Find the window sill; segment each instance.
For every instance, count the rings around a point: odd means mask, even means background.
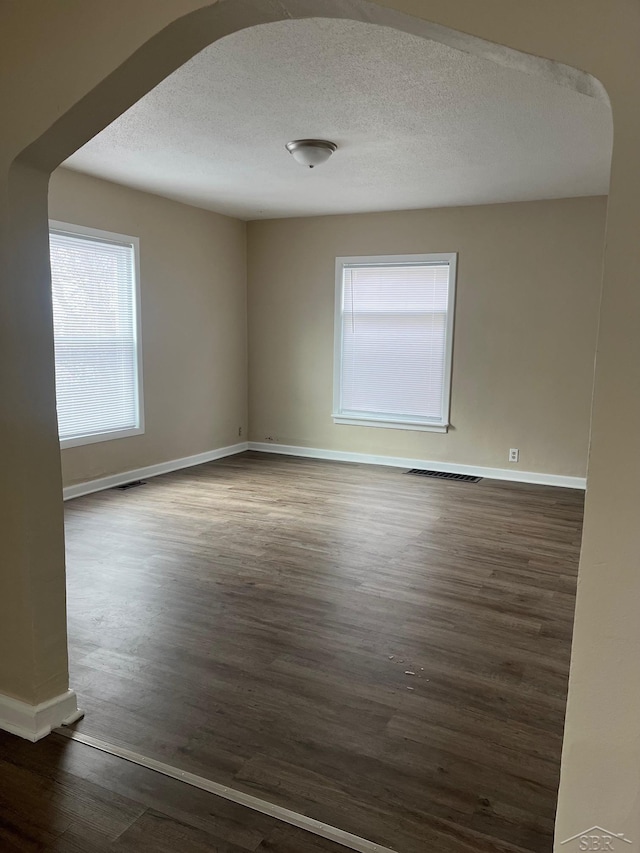
[[[423,431],[441,433],[448,433],[449,424],[430,424],[422,422],[383,420],[367,417],[350,416],[333,414],[333,421],[337,424],[352,425],[369,427],[399,429],[410,431]]]
[[[101,433],[96,433],[82,436],[72,437],[60,440],[60,448],[63,449],[102,442],[144,434],[144,427],[133,428]]]

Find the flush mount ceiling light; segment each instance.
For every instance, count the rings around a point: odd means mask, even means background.
[[[302,165],[312,168],[328,160],[332,153],[337,150],[337,145],[330,141],[314,139],[302,139],[292,141],[286,144],[286,148],[296,161]]]

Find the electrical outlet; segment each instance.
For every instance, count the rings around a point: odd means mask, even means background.
[[[519,449],[515,448],[510,448],[509,453],[509,462],[514,463],[519,461]]]

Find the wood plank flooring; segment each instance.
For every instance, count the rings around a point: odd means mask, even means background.
[[[0,850],[4,853],[147,853],[255,853],[350,853],[342,847],[261,814],[55,734],[35,745],[0,731]]]
[[[583,503],[580,491],[484,480],[477,484],[430,480],[391,469],[248,453],[151,480],[137,489],[103,492],[66,504],[72,685],[88,715],[78,729],[329,823],[405,853],[550,852],[557,791]]]

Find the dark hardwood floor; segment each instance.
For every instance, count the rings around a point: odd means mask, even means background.
[[[0,850],[4,853],[184,853],[348,853],[345,848],[218,797],[55,734],[35,745],[0,732]]]
[[[66,504],[72,684],[87,714],[78,729],[300,812],[405,853],[551,851],[584,495],[571,490],[484,480],[476,485],[406,476],[401,470],[248,453],[154,479],[136,489],[99,493]]]

